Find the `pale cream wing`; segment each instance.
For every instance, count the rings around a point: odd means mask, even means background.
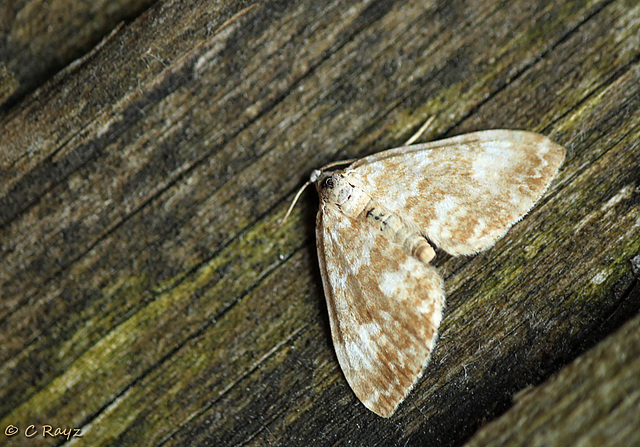
[[[380,416],[389,417],[404,398],[421,375],[433,348],[441,318],[444,297],[442,280],[435,268],[410,256],[367,221],[352,219],[339,212],[334,206],[321,203],[316,226],[318,252],[333,341],[339,362],[347,380],[356,395],[365,406]]]
[[[384,151],[354,162],[344,172],[354,179],[374,200],[393,212],[412,222],[436,245],[453,255],[472,254],[489,247],[530,210],[548,186],[563,161],[565,153],[563,148],[542,135],[525,131],[492,130],[471,133],[443,140]]]

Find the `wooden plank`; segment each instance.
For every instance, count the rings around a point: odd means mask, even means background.
[[[534,390],[525,390],[517,396],[514,407],[501,418],[482,428],[466,446],[563,445],[631,446],[640,444],[640,432],[637,427],[640,422],[638,411],[640,407],[640,317],[636,316],[613,335],[609,337],[566,367],[556,376]]]
[[[138,15],[154,1],[152,0],[133,0],[121,1],[105,0],[86,2],[74,0],[59,0],[51,2],[43,2],[39,0],[4,0],[0,5],[0,110],[6,109],[24,94],[32,90],[54,73],[86,53],[112,31],[117,24]]]
[[[284,444],[459,445],[484,424],[509,408],[513,394],[543,381],[637,313],[639,304],[630,291],[638,275],[629,262],[639,251],[638,161],[640,5],[623,1],[482,3],[274,1],[217,3],[183,2],[155,5],[136,20],[120,28],[93,53],[8,111],[0,123],[0,316],[0,425],[81,427],[86,445]],[[313,240],[314,201],[308,192],[285,225],[277,225],[294,192],[311,170],[327,162],[398,146],[431,115],[437,116],[424,139],[486,128],[522,128],[546,133],[569,149],[564,168],[539,206],[492,249],[473,258],[455,259],[439,254],[436,264],[445,277],[448,301],[439,342],[425,376],[393,419],[381,420],[360,405],[343,379],[332,349]],[[52,440],[17,435],[6,441],[36,445]]]

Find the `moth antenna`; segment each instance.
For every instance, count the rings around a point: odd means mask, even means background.
[[[293,207],[294,207],[303,191],[311,184],[311,183],[310,179],[309,181],[305,182],[303,186],[298,190],[295,196],[284,217],[280,220],[279,225],[285,224],[284,223],[292,211]]]
[[[403,146],[408,146],[414,143],[424,132],[430,125],[433,121],[435,119],[435,115],[432,115],[419,129],[412,137],[407,140]]]
[[[319,170],[323,172],[333,167],[345,164],[349,164],[354,162],[358,160],[356,159],[349,159],[345,160],[342,160],[330,163],[324,166]]]

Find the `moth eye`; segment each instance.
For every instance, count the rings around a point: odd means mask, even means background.
[[[332,178],[330,177],[328,177],[323,180],[322,185],[321,184],[322,189],[328,189],[326,188],[332,189],[335,187],[334,182]]]

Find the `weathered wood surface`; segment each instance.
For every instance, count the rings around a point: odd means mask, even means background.
[[[508,445],[528,442],[556,429],[563,440],[585,421],[556,422],[558,396],[546,391],[575,372],[588,381],[600,377],[587,371],[602,362],[615,395],[640,388],[636,362],[597,352],[623,353],[640,339],[635,320],[612,337],[608,335],[637,314],[640,241],[640,5],[633,1],[541,2],[263,2],[157,2],[129,23],[121,24],[94,50],[9,108],[0,119],[0,424],[2,445],[58,445],[66,440],[5,434],[6,427],[78,427],[84,436],[68,443],[87,445],[460,445],[487,423],[472,442],[491,446],[487,431]],[[459,260],[439,254],[436,264],[444,275],[448,299],[439,342],[424,377],[393,418],[382,420],[365,409],[347,387],[332,349],[313,236],[316,200],[309,191],[284,226],[277,225],[298,186],[313,169],[325,163],[398,146],[430,116],[437,117],[422,140],[490,128],[518,128],[543,132],[568,148],[566,164],[539,205],[489,252]],[[595,396],[585,391],[572,402],[578,408],[593,407]],[[506,421],[525,421],[528,440]],[[626,401],[618,408],[624,421],[635,417]],[[594,430],[593,445],[610,442]],[[533,386],[532,399],[514,397]],[[638,423],[624,439],[638,439]],[[594,424],[612,417],[600,411]],[[526,414],[533,398],[536,414]]]
[[[579,445],[602,445],[635,446],[640,445],[640,412],[640,388],[638,384],[640,373],[640,317],[636,316],[614,335],[608,338],[564,369],[555,377],[547,383],[516,398],[516,405],[502,417],[481,429],[468,445],[473,446],[486,446],[531,445],[546,446]]]
[[[39,0],[3,0],[0,5],[0,108],[6,108],[18,100],[20,96],[33,89],[49,76],[67,65],[97,44],[105,34],[110,33],[122,21],[136,16],[155,0],[101,0],[86,2],[74,0],[57,0],[46,2]]]

